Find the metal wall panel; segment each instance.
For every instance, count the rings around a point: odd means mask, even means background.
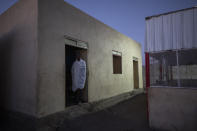
[[[146,20],[146,30],[145,47],[145,51],[148,52],[153,52],[169,50],[174,50],[185,49],[196,48],[197,46],[197,8],[191,8],[191,9],[175,12],[163,15],[152,17],[151,18]]]

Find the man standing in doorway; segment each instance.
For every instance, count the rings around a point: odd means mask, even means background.
[[[85,85],[86,77],[86,62],[81,58],[82,54],[82,51],[81,50],[77,50],[76,53],[76,59],[72,66],[71,72],[72,74],[72,91],[74,92],[75,102],[77,105],[80,102],[84,102],[83,97],[82,99],[83,95],[83,90]]]

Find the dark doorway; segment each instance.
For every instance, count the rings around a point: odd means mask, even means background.
[[[139,87],[139,78],[138,65],[138,61],[133,60],[133,75],[134,85],[134,89],[138,89]]]
[[[82,53],[82,58],[86,63],[86,79],[85,86],[82,92],[82,98],[84,102],[88,102],[88,84],[87,84],[88,77],[87,58],[87,50],[85,49],[72,46],[66,45],[65,48],[65,61],[66,77],[66,88],[65,86],[66,90],[65,89],[66,93],[66,106],[69,106],[76,105],[76,102],[74,101],[75,97],[74,99],[74,94],[72,90],[72,78],[71,69],[73,64],[76,59],[76,50],[80,50]]]

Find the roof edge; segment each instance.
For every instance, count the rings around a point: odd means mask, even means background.
[[[148,20],[154,17],[158,17],[164,15],[168,15],[169,14],[178,12],[192,9],[197,8],[197,4],[196,6],[188,8],[180,9],[181,10],[170,11],[165,13],[159,14],[154,15],[145,17],[145,20]]]

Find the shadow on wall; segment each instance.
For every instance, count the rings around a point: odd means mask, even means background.
[[[1,108],[0,116],[0,120],[5,120],[5,111],[4,113],[6,106],[7,108],[9,101],[10,96],[11,98],[11,92],[9,86],[11,83],[10,81],[11,77],[11,59],[12,59],[11,52],[13,48],[14,38],[15,31],[11,31],[11,32],[4,35],[0,36],[0,110]]]

